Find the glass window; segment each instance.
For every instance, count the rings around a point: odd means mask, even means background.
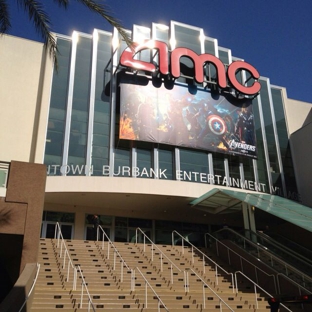
[[[172,180],[174,177],[173,171],[174,157],[174,151],[165,149],[158,149],[159,167],[160,170],[163,171],[165,170],[166,179],[168,179]],[[159,178],[164,179],[165,179],[164,175]]]
[[[151,167],[153,170],[152,161],[152,154],[151,150],[149,150],[141,149],[137,148],[137,166],[139,169],[140,174],[136,177],[143,178],[154,178],[154,174],[150,171]]]
[[[241,176],[240,175],[240,170],[239,166],[240,164],[240,160],[238,156],[227,155],[228,160],[230,176],[230,184],[232,184],[231,179],[235,179],[236,181],[240,181]],[[240,186],[234,183],[235,184],[230,186],[234,187],[238,187]]]
[[[272,118],[269,94],[270,91],[266,80],[260,80],[261,86],[261,91],[260,95],[261,97],[262,109],[265,127],[266,138],[270,164],[270,170],[272,178],[273,185],[279,185],[280,179],[280,170],[278,161],[277,148],[276,144]]]
[[[109,89],[107,95],[106,88],[110,81],[108,78],[110,67],[108,66],[111,56],[110,49],[111,51],[111,35],[99,33],[99,37],[97,51],[96,78],[95,92],[94,113],[93,135],[92,146],[91,161],[93,168],[93,175],[100,176],[102,175],[102,167],[109,164],[109,146],[110,124],[110,110]],[[108,71],[103,72],[104,68]]]
[[[89,110],[89,102],[91,71],[91,61],[92,43],[91,38],[80,36],[77,45],[76,60],[73,95],[71,124],[68,157],[68,165],[85,165],[86,161],[87,138],[87,134]],[[75,171],[71,170],[68,175],[85,175],[84,170],[79,170]]]
[[[268,178],[268,174],[266,166],[266,161],[265,157],[264,144],[262,132],[260,119],[259,110],[258,98],[255,98],[252,102],[253,111],[256,135],[257,151],[257,169],[259,179],[259,183],[265,184],[265,185],[269,186]],[[267,193],[270,190],[266,190]]]
[[[59,52],[58,59],[58,70],[54,70],[52,83],[50,105],[46,142],[44,163],[47,165],[55,165],[62,166],[62,159],[64,139],[67,98],[67,89],[69,76],[69,72],[71,48],[71,41],[57,37],[57,47]],[[60,172],[59,168],[50,172],[52,175],[60,175]]]
[[[131,154],[129,149],[116,148],[115,151],[114,173],[115,176],[121,176],[130,177],[131,175],[128,170],[122,170],[126,167],[131,168]]]
[[[162,25],[158,24],[153,24],[153,39],[162,41],[168,43],[169,39],[169,27],[167,26]]]
[[[152,226],[152,220],[146,219],[129,218],[128,221],[128,226],[131,227],[138,227],[143,229],[144,228],[151,228]]]
[[[224,159],[224,155],[217,153],[213,153],[213,171],[215,176],[219,175],[220,176],[221,176],[223,180],[223,177],[225,177]],[[215,180],[215,183],[217,183],[217,180]]]
[[[46,218],[42,221],[50,221],[61,222],[74,223],[75,215],[74,213],[55,212],[52,211],[46,211],[43,217]]]
[[[180,152],[180,167],[182,174],[180,176],[182,180],[186,181],[199,182],[203,183],[204,182],[208,183],[207,176],[208,172],[209,174],[208,156],[206,152],[197,151],[193,151],[181,149]]]
[[[180,47],[188,48],[198,54],[202,53],[201,43],[200,38],[202,33],[200,28],[192,28],[178,24],[173,22],[172,27],[174,32],[175,42],[175,48]],[[180,65],[181,74],[191,78],[185,78],[181,77],[176,80],[183,83],[195,84],[193,79],[194,75],[194,66],[192,60],[186,57],[181,57],[180,59],[181,67]]]
[[[276,122],[276,126],[277,130],[280,149],[284,173],[287,192],[296,193],[298,192],[297,189],[295,176],[290,147],[289,144],[288,133],[285,118],[283,103],[282,90],[272,88],[271,90],[272,94],[272,98],[274,106],[274,111]],[[281,184],[276,184],[280,189],[282,188]]]

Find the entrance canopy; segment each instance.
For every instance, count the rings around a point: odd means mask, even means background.
[[[312,208],[299,204],[295,202],[275,195],[265,194],[253,194],[240,191],[236,191],[214,188],[214,189],[206,193],[200,197],[194,200],[190,204],[194,207],[215,214],[224,212],[230,210],[236,210],[241,209],[242,202],[244,202],[259,209],[278,217],[311,232],[312,232]]]

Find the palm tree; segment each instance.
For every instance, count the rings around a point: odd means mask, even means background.
[[[55,38],[51,31],[51,24],[49,16],[44,9],[43,1],[29,0],[16,0],[18,6],[22,8],[27,14],[28,12],[29,19],[34,25],[37,31],[43,39],[45,48],[49,50],[49,54],[53,59],[56,66],[57,64],[57,47]],[[112,26],[116,28],[129,47],[132,43],[129,37],[118,20],[112,16],[111,12],[109,7],[95,0],[76,0],[96,14],[98,14],[108,21]],[[8,1],[11,5],[12,0],[0,0],[0,35],[6,33],[11,26]],[[68,7],[70,0],[54,0],[54,2],[65,9]]]

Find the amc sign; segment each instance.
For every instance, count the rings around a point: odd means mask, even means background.
[[[197,83],[204,83],[204,72],[203,67],[207,64],[211,64],[215,66],[217,74],[217,84],[222,89],[228,88],[227,79],[232,87],[237,91],[242,94],[250,96],[258,94],[260,90],[261,86],[258,80],[260,76],[257,70],[253,66],[246,62],[242,61],[235,61],[230,64],[227,69],[220,59],[213,55],[207,53],[199,55],[193,51],[187,48],[177,48],[172,51],[170,57],[167,44],[163,42],[155,40],[149,40],[141,44],[134,43],[132,47],[124,50],[120,58],[120,65],[138,70],[140,70],[155,73],[159,72],[164,75],[168,75],[170,73],[175,79],[181,76],[180,61],[180,57],[186,57],[191,59],[194,65],[195,77],[194,77]],[[159,58],[159,62],[158,67],[153,63],[138,60],[133,58],[137,53],[146,49],[153,49],[158,50]],[[247,71],[254,80],[252,85],[248,86],[243,84],[236,79],[236,74],[241,71]]]

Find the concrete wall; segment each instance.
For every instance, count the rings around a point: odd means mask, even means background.
[[[0,61],[1,65],[0,78],[1,91],[0,94],[1,112],[0,153],[0,157],[1,161],[8,161],[15,160],[29,162],[38,162],[42,163],[47,115],[47,110],[49,99],[52,69],[52,64],[50,59],[46,57],[42,42],[41,43],[6,35],[0,38]],[[44,124],[41,119],[45,119]],[[37,146],[40,147],[38,151]]]
[[[27,263],[36,263],[38,254],[39,240],[44,202],[45,193],[46,171],[46,166],[39,164],[32,164],[14,161],[10,163],[10,168],[6,196],[5,198],[0,198],[0,269],[1,273],[0,286],[0,302],[3,298],[3,294],[8,292],[24,269]]]
[[[312,121],[311,109],[312,109],[311,103],[304,102],[291,99],[286,99],[285,102],[285,108],[288,128],[289,134],[290,135],[301,128],[302,127],[306,124]]]
[[[302,128],[291,135],[290,141],[296,176],[298,189],[299,194],[303,204],[312,207],[312,199],[311,195],[312,185],[312,176],[311,178],[312,170],[312,163],[311,159],[312,151],[312,140],[311,136],[312,130],[312,123],[309,123]]]

